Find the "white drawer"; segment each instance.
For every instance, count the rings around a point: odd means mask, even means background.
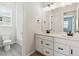
[[[53,41],[53,38],[48,36],[40,35],[36,35],[36,37],[38,37],[42,39],[49,40]]]
[[[48,48],[53,49],[53,42],[52,41],[44,40],[43,41],[43,46],[47,47]]]
[[[54,50],[65,55],[69,55],[69,46],[59,43],[57,43],[55,42],[54,46]]]
[[[44,51],[43,49],[44,55],[50,56],[53,56],[53,48],[52,50],[45,47],[43,47]]]
[[[67,56],[65,55],[64,55],[55,51],[54,54],[54,56]]]

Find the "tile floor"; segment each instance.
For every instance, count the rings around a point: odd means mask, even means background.
[[[11,47],[12,48],[8,51],[5,51],[2,46],[2,48],[0,48],[0,56],[22,56],[22,47],[20,45],[16,44],[12,44]]]

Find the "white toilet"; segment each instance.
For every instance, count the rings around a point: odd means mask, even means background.
[[[2,36],[4,49],[6,51],[10,50],[10,46],[11,42],[10,37],[9,35],[4,35]]]

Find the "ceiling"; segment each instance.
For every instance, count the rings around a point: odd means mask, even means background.
[[[41,2],[41,6],[42,6],[44,11],[46,11],[54,9],[61,7],[63,7],[68,5],[72,5],[74,3],[70,2]]]
[[[57,2],[43,2],[41,3],[42,7],[46,7],[46,6],[55,4]]]
[[[71,2],[41,2],[42,7],[50,6],[49,7],[51,6],[49,5],[58,6],[63,5],[61,6],[72,4]]]

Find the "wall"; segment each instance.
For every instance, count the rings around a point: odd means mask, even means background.
[[[50,17],[52,13],[51,11],[43,11],[43,12],[42,16],[43,14],[42,19],[42,31],[45,32],[47,32],[45,31],[49,29],[49,24],[48,26],[50,18]]]
[[[73,5],[68,5],[64,7],[64,12],[68,12],[71,11],[76,10],[77,4],[75,3],[71,4]]]
[[[12,10],[12,26],[11,27],[5,26],[0,26],[0,33],[5,34],[3,33],[8,33],[6,34],[10,33],[11,37],[11,38],[14,42],[14,39],[16,39],[16,30],[15,32],[16,25],[15,24],[16,20],[15,22],[16,16],[16,12],[15,3],[4,2],[0,2],[0,7],[7,8]]]
[[[40,32],[41,30],[41,22],[40,24],[41,21],[41,8],[40,3],[34,3],[36,2],[31,3],[33,2],[27,2],[29,3],[24,3],[24,15],[23,28],[23,51],[22,49],[23,55],[27,55],[33,51],[35,50],[35,43],[34,36],[34,32]],[[40,20],[39,22],[38,22],[35,20]]]
[[[64,19],[63,21],[64,17],[63,12],[63,8],[58,8],[52,11],[52,15],[54,20],[54,29],[55,27],[54,32],[63,32],[63,25]]]
[[[50,10],[51,11],[46,11],[43,15],[43,20],[46,20],[46,24],[47,25],[43,24],[43,27],[49,27],[44,30],[48,29],[51,29],[52,34],[54,32],[63,32],[63,24],[62,26],[64,19],[63,21],[64,17],[63,12],[63,8],[56,8],[58,9]],[[52,18],[51,19],[51,17],[52,17]],[[51,22],[52,22],[52,23],[51,24]],[[61,28],[60,29],[60,27],[61,27]]]
[[[77,22],[76,20],[77,25],[76,23],[77,28],[76,28],[78,32],[79,30],[79,2],[77,5]]]

